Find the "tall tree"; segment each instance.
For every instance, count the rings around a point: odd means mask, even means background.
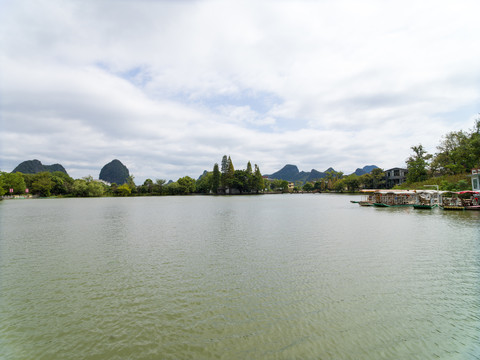
[[[226,174],[228,170],[228,159],[227,155],[225,155],[222,157],[221,166],[221,172],[222,174]]]
[[[212,182],[212,189],[211,189],[213,193],[217,194],[220,183],[221,173],[220,175],[219,167],[217,163],[216,162],[213,169]]]
[[[421,144],[417,146],[412,146],[411,148],[414,153],[406,160],[408,172],[407,175],[407,182],[411,183],[423,181],[428,179],[428,174],[427,169],[429,164],[428,163],[429,159],[433,156],[426,152]]]
[[[227,162],[228,165],[227,166],[226,172],[224,176],[224,186],[228,187],[232,186],[232,183],[234,176],[235,171],[232,160],[231,159],[229,155]]]
[[[235,171],[232,160],[231,159],[229,155],[228,160],[228,168],[227,173],[231,176],[233,176],[234,171]]]
[[[254,169],[252,192],[253,191],[257,192],[265,190],[264,189],[264,180],[262,176],[259,168],[257,164],[255,164]]]
[[[247,168],[246,170],[247,174],[252,175],[253,171],[252,173],[252,166],[249,160],[247,164]]]
[[[221,186],[224,187],[226,186],[226,181],[228,169],[228,165],[229,165],[227,156],[225,154],[222,158],[221,165]]]
[[[370,173],[372,177],[372,188],[376,189],[384,187],[386,182],[385,177],[385,172],[380,168],[375,168]]]

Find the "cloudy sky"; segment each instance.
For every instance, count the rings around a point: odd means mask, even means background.
[[[248,160],[259,165],[262,173],[273,173],[289,162],[308,172],[313,168],[322,171],[330,167],[349,173],[365,165],[375,164],[383,168],[403,166],[412,145],[422,144],[433,154],[442,136],[451,131],[470,129],[480,110],[480,4],[477,0],[435,1],[402,0],[237,1],[73,0],[0,0],[0,170],[11,171],[21,160],[38,159],[45,164],[61,163],[72,177],[98,176],[101,167],[116,157],[127,166],[138,184],[148,178],[175,179],[187,175],[197,177],[226,154],[231,156],[236,168],[245,168]]]

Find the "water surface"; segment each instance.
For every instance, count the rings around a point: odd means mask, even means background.
[[[480,359],[480,212],[421,211],[410,208],[395,209],[363,208],[349,202],[351,196],[317,194],[226,197],[196,196],[182,197],[14,200],[0,202],[0,359],[212,359]]]

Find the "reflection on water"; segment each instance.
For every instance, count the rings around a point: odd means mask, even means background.
[[[322,194],[228,197],[192,197],[118,198],[5,201],[0,204],[0,346],[6,359],[91,359],[212,358],[409,359],[475,359],[480,357],[480,239],[478,231],[480,212],[417,211],[411,208],[363,208],[348,202],[355,197]]]

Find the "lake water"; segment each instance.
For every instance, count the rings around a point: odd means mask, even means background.
[[[480,212],[456,212],[384,208],[363,208],[348,201],[358,196],[317,194],[226,197],[200,196],[176,197],[14,200],[0,201],[0,359],[363,359],[480,359]]]

